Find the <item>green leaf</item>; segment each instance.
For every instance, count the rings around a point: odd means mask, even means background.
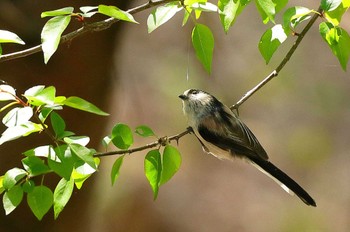
[[[71,175],[71,179],[73,179],[75,184],[78,189],[81,189],[82,186],[85,181],[95,172],[96,172],[96,169],[94,169],[89,165],[85,163],[81,165],[74,168]],[[96,168],[97,167],[100,161],[98,158],[94,158],[95,164]]]
[[[283,27],[286,32],[286,33],[290,33],[290,27],[294,29],[295,27],[296,29],[297,25],[304,21],[309,19],[311,17],[310,14],[313,11],[305,7],[295,6],[297,7],[292,7],[287,9],[284,14],[283,17]]]
[[[66,125],[64,120],[63,119],[58,113],[54,112],[53,111],[50,115],[51,124],[56,136],[56,138],[62,138],[63,133],[64,135]]]
[[[342,2],[342,0],[321,0],[321,9],[327,12],[330,11],[332,11],[336,9]]]
[[[3,182],[4,176],[0,176],[0,194],[2,194],[5,190],[4,185],[3,187]]]
[[[154,200],[156,199],[158,194],[161,177],[162,167],[161,160],[161,156],[158,150],[152,150],[150,151],[149,151],[145,158],[144,163],[144,167],[145,175],[150,184],[153,191],[154,196]]]
[[[241,0],[220,0],[218,1],[218,5],[220,12],[220,17],[221,23],[224,29],[225,33],[227,33],[229,29],[234,23],[237,17],[242,11],[245,6],[241,4]]]
[[[275,5],[273,1],[271,0],[256,0],[255,2],[258,9],[263,19],[263,23],[265,24],[269,21],[275,23],[274,18],[276,13],[275,9]]]
[[[102,144],[104,148],[107,148],[109,144],[110,144],[112,140],[110,136],[105,136],[102,140]]]
[[[63,8],[51,11],[42,12],[41,14],[41,18],[48,17],[56,16],[69,15],[73,13],[74,9],[73,7],[67,7]]]
[[[28,176],[31,177],[36,176],[50,172],[50,168],[45,164],[43,160],[35,156],[31,156],[23,159],[22,158],[22,162],[24,169],[28,172]]]
[[[25,107],[17,107],[10,110],[5,116],[2,120],[2,123],[8,127],[12,127],[20,125],[25,123],[28,122],[33,115],[33,110],[31,107],[27,106]]]
[[[97,107],[91,103],[83,99],[78,97],[73,96],[68,98],[64,101],[64,105],[80,110],[92,113],[103,116],[105,116],[109,115],[109,114],[101,110]]]
[[[123,163],[124,156],[122,156],[115,160],[115,161],[112,167],[111,174],[111,180],[113,186],[115,182],[118,179],[119,175],[120,169]]]
[[[48,212],[51,207],[53,203],[53,194],[51,190],[48,187],[44,186],[36,186],[31,192],[27,194],[27,202],[30,208],[39,221],[40,220],[41,220],[46,213]]]
[[[151,14],[148,16],[147,23],[148,29],[148,33],[150,33],[169,20],[179,11],[183,8],[177,4],[179,3],[177,2],[172,2],[170,3],[163,5],[165,6],[160,6],[153,10]]]
[[[259,50],[262,55],[267,63],[269,62],[272,56],[277,49],[287,38],[287,36],[284,31],[281,25],[279,24],[278,24],[273,27],[272,28],[267,30],[262,36],[259,43]]]
[[[324,14],[327,20],[333,24],[335,26],[339,25],[339,24],[341,21],[342,17],[349,8],[350,6],[350,0],[343,0],[341,4],[335,9],[331,11],[325,12],[325,14]]]
[[[174,147],[170,145],[167,145],[164,150],[163,155],[163,162],[161,179],[160,184],[161,185],[169,181],[173,176],[179,169],[182,161],[181,156],[178,150]]]
[[[59,181],[59,182],[54,191],[53,201],[54,207],[54,218],[57,219],[59,215],[64,208],[68,202],[72,194],[74,187],[74,181],[72,180],[67,180],[63,178]]]
[[[138,23],[133,17],[131,14],[118,8],[114,6],[99,5],[98,8],[98,12],[100,13],[120,20],[129,22],[134,23]]]
[[[209,74],[211,73],[211,69],[212,61],[214,46],[214,38],[212,33],[210,29],[206,26],[202,24],[196,24],[192,32],[192,43],[196,53],[197,57],[201,62],[206,70]]]
[[[9,170],[5,173],[3,180],[3,188],[7,190],[11,189],[17,182],[26,176],[27,176],[27,172],[25,170],[18,168],[13,168]]]
[[[31,105],[37,106],[41,106],[46,104],[49,105],[53,105],[54,103],[55,98],[56,90],[54,86],[50,86],[45,88],[45,86],[39,85],[40,86],[35,86],[25,91],[24,95],[28,100]]]
[[[92,151],[86,147],[79,144],[77,144],[71,143],[73,144],[68,144],[68,145],[73,153],[79,157],[82,160],[89,165],[94,169],[96,170],[97,168],[94,160]]]
[[[49,158],[48,160],[48,164],[51,169],[57,174],[61,177],[66,178],[64,179],[69,180],[71,178],[72,172],[75,164],[81,160],[77,157],[78,156],[73,155],[70,149],[67,145],[62,145],[55,148],[55,152],[56,154],[59,158],[55,160],[56,159]]]
[[[25,156],[29,156],[44,157],[49,158],[53,160],[59,160],[55,153],[55,152],[51,146],[49,145],[43,145],[45,146],[40,146],[26,151],[23,153]]]
[[[62,15],[60,16],[56,16],[47,21],[47,23],[45,24],[41,33],[42,48],[44,55],[44,61],[46,65],[53,54],[54,54],[57,49],[60,42],[61,36],[63,32],[67,27],[70,22],[72,16],[68,15]]]
[[[16,93],[15,90],[12,86],[8,85],[0,85],[0,101],[16,100],[15,95],[16,97]]]
[[[15,33],[5,30],[0,30],[0,44],[3,43],[15,43],[24,45],[26,43],[19,37]]]
[[[86,146],[89,143],[90,139],[89,137],[85,136],[72,136],[70,137],[65,137],[64,140],[67,144],[71,144],[73,143],[78,144],[82,146]]]
[[[346,71],[347,65],[349,59],[350,53],[350,37],[348,33],[343,29],[340,27],[334,27],[331,23],[327,22],[322,22],[319,26],[319,30],[321,35],[331,49],[333,53],[338,59],[344,71]]]
[[[133,135],[132,131],[129,126],[124,124],[119,123],[117,124],[116,124],[112,130],[112,136],[111,136],[113,144],[117,147],[121,149],[128,149],[133,143]]]
[[[38,132],[43,130],[43,128],[41,124],[39,124],[33,123],[29,121],[25,123],[17,126],[7,128],[2,134],[0,138],[0,145],[6,142],[17,139],[23,136],[27,136],[32,133]]]
[[[145,125],[141,125],[137,127],[136,128],[135,133],[143,137],[146,137],[155,136],[155,134],[151,128]]]
[[[208,2],[197,2],[193,4],[190,7],[195,10],[206,12],[218,12],[218,8],[215,4]]]
[[[32,192],[35,186],[35,185],[34,181],[30,180],[27,180],[22,186],[23,191],[27,193]]]
[[[7,215],[11,213],[21,202],[23,198],[23,191],[21,187],[22,186],[16,185],[7,191],[3,196],[3,205],[5,210],[5,214]]]

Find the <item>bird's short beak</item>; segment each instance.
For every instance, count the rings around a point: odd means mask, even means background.
[[[179,98],[183,100],[186,100],[187,98],[187,96],[183,94],[179,95]]]

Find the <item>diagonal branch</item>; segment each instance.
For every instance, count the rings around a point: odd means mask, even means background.
[[[323,11],[320,6],[316,13],[315,11],[313,16],[305,27],[299,35],[298,33],[298,37],[293,45],[290,49],[285,57],[277,67],[276,69],[271,72],[268,76],[257,85],[246,93],[237,103],[230,107],[231,110],[237,110],[239,107],[241,105],[247,100],[256,92],[275,77],[278,76],[279,73],[291,58],[295,51],[306,34],[315,22],[320,15],[322,15],[322,11]]]
[[[87,33],[88,32],[95,32],[105,30],[112,26],[112,25],[120,20],[113,18],[108,18],[108,19],[89,24],[87,24],[80,28],[61,37],[60,44],[63,44]],[[3,62],[20,58],[26,57],[42,51],[42,45],[38,45],[27,49],[12,53],[3,55],[0,55],[0,63]],[[155,1],[149,0],[148,2],[134,8],[127,10],[128,13],[133,14],[137,13],[156,6],[170,2],[176,2],[173,0],[159,0]]]

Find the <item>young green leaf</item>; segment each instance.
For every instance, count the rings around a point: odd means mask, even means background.
[[[30,156],[23,159],[22,158],[22,162],[24,169],[28,172],[28,176],[31,177],[36,176],[47,173],[51,171],[49,167],[45,164],[43,160],[39,158],[34,156]]]
[[[342,0],[321,0],[321,6],[322,10],[326,11],[327,12],[335,10],[342,2]]]
[[[64,135],[66,125],[64,120],[63,119],[58,113],[54,112],[53,111],[50,115],[51,124],[53,129],[55,133],[56,138],[62,138],[63,133]]]
[[[210,29],[206,26],[202,24],[196,24],[192,32],[192,43],[196,53],[197,57],[201,62],[206,70],[209,74],[211,73],[211,69],[212,61],[214,46],[214,38],[212,33]]]
[[[121,149],[128,149],[133,143],[133,134],[129,126],[124,124],[119,123],[117,124],[116,124],[112,130],[112,134],[111,139],[112,137],[112,143],[117,147]]]
[[[68,145],[64,144],[55,148],[55,154],[56,154],[58,158],[57,159],[53,159],[52,157],[48,158],[48,164],[50,168],[51,169],[58,175],[68,180],[71,178],[72,172],[75,164],[81,160],[77,157],[78,156],[73,155]]]
[[[64,142],[68,143],[66,144],[71,144],[73,143],[78,144],[82,146],[86,146],[90,141],[90,138],[87,136],[69,136],[71,137],[66,137],[64,138]]]
[[[131,14],[118,8],[114,6],[99,5],[98,8],[98,12],[100,13],[120,20],[129,22],[134,23],[138,23],[133,17]]]
[[[10,127],[12,127],[20,125],[25,123],[28,122],[33,115],[33,110],[31,107],[27,106],[25,107],[17,107],[12,109],[6,114],[2,120],[2,122],[5,126]]]
[[[343,0],[339,6],[335,9],[334,10],[325,12],[325,18],[335,26],[338,26],[341,21],[342,17],[349,8],[350,6],[350,0]]]
[[[68,98],[62,103],[67,106],[80,110],[92,113],[103,116],[105,116],[109,115],[109,114],[103,111],[91,103],[83,99],[78,97],[73,96]]]
[[[276,24],[273,28],[267,30],[262,36],[259,43],[259,50],[266,62],[266,64],[269,62],[272,56],[279,46],[287,39],[287,34],[286,36],[285,32],[280,24]]]
[[[172,3],[165,4],[164,6],[160,6],[153,10],[151,14],[148,16],[147,23],[148,29],[148,33],[150,33],[169,20],[179,11],[183,8],[177,4],[179,3],[175,2],[170,2]]]
[[[338,59],[344,71],[346,71],[347,65],[349,59],[350,53],[350,37],[348,33],[343,29],[340,27],[334,27],[331,23],[327,22],[322,22],[319,26],[319,30],[321,35],[331,49],[333,53]]]
[[[288,8],[285,12],[283,16],[283,27],[286,33],[290,33],[290,27],[293,29],[297,27],[297,25],[311,17],[310,14],[313,11],[305,7],[296,6],[294,7]]]
[[[155,134],[151,128],[145,125],[141,125],[137,127],[136,128],[135,133],[143,137],[146,137],[155,136]]]
[[[55,10],[43,12],[41,14],[41,18],[47,17],[60,16],[65,15],[69,15],[73,13],[74,9],[73,7],[66,7],[64,8],[63,8]]]
[[[190,6],[192,9],[201,11],[206,12],[218,12],[218,8],[215,4],[208,2],[197,2],[195,3]]]
[[[179,169],[181,164],[181,156],[178,150],[174,147],[170,145],[167,145],[165,148],[163,153],[162,172],[160,184],[161,185],[169,181],[173,176]]]
[[[221,23],[224,29],[225,33],[227,33],[229,29],[234,23],[238,15],[240,14],[244,7],[244,5],[241,5],[241,0],[219,0],[218,3],[218,7],[220,11],[220,17]]]
[[[27,202],[30,208],[39,221],[40,220],[41,220],[51,207],[53,203],[53,194],[51,190],[48,187],[44,186],[36,186],[31,192],[27,194]]]
[[[61,36],[63,32],[67,27],[70,22],[72,16],[68,15],[62,15],[60,16],[56,16],[47,21],[47,23],[45,24],[41,33],[42,48],[44,55],[44,60],[45,64],[46,64],[57,49],[60,42]]]
[[[3,206],[5,210],[5,214],[7,215],[11,213],[21,202],[23,198],[23,191],[21,186],[17,185],[7,191],[3,196]]]
[[[15,43],[24,45],[25,43],[19,36],[14,33],[11,32],[6,30],[0,30],[0,44],[3,43]]]
[[[16,97],[16,93],[15,90],[12,86],[8,85],[0,85],[0,101],[16,100],[15,95]]]
[[[68,202],[72,194],[74,187],[74,180],[67,180],[63,178],[62,178],[57,185],[54,191],[53,199],[54,211],[54,218],[57,219],[59,215],[64,208]]]
[[[118,179],[119,175],[120,169],[123,163],[124,156],[122,156],[115,160],[115,161],[112,167],[111,174],[111,180],[113,186],[115,182]]]
[[[7,190],[11,189],[17,182],[26,176],[27,176],[27,172],[25,170],[18,168],[13,168],[9,170],[5,173],[3,180],[3,188]]]
[[[4,185],[3,187],[3,182],[4,176],[0,176],[0,194],[2,194],[5,190]]]
[[[29,193],[30,192],[34,189],[35,185],[34,181],[32,180],[26,180],[26,181],[22,186],[23,192]]]
[[[75,181],[74,182],[77,188],[80,189],[85,181],[95,172],[96,172],[96,169],[94,169],[89,165],[86,163],[85,163],[81,165],[76,165],[77,167],[73,169],[71,176],[71,179]],[[98,166],[100,161],[98,158],[94,158],[96,168]]]
[[[156,199],[158,194],[162,171],[161,156],[158,150],[152,150],[147,153],[147,154],[144,161],[144,167],[145,175],[151,186],[153,193],[154,197],[154,201]]]
[[[50,86],[45,88],[45,86],[35,86],[25,91],[24,95],[28,100],[31,105],[37,106],[41,106],[46,104],[49,105],[53,105],[54,103],[55,98],[56,90],[54,86]]]
[[[271,0],[256,0],[255,2],[258,10],[262,17],[264,25],[265,24],[269,21],[275,23],[274,18],[276,13],[275,6],[274,2]]]
[[[79,144],[77,144],[71,143],[73,144],[68,144],[68,145],[73,153],[86,163],[92,167],[92,168],[96,170],[97,168],[94,160],[92,151],[86,147]]]
[[[111,136],[106,136],[101,140],[103,141],[101,141],[104,148],[107,148],[108,146],[111,142],[112,141]]]

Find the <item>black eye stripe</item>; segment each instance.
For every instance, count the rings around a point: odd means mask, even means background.
[[[192,88],[189,92],[189,94],[198,94],[199,92],[199,90],[193,89]]]

